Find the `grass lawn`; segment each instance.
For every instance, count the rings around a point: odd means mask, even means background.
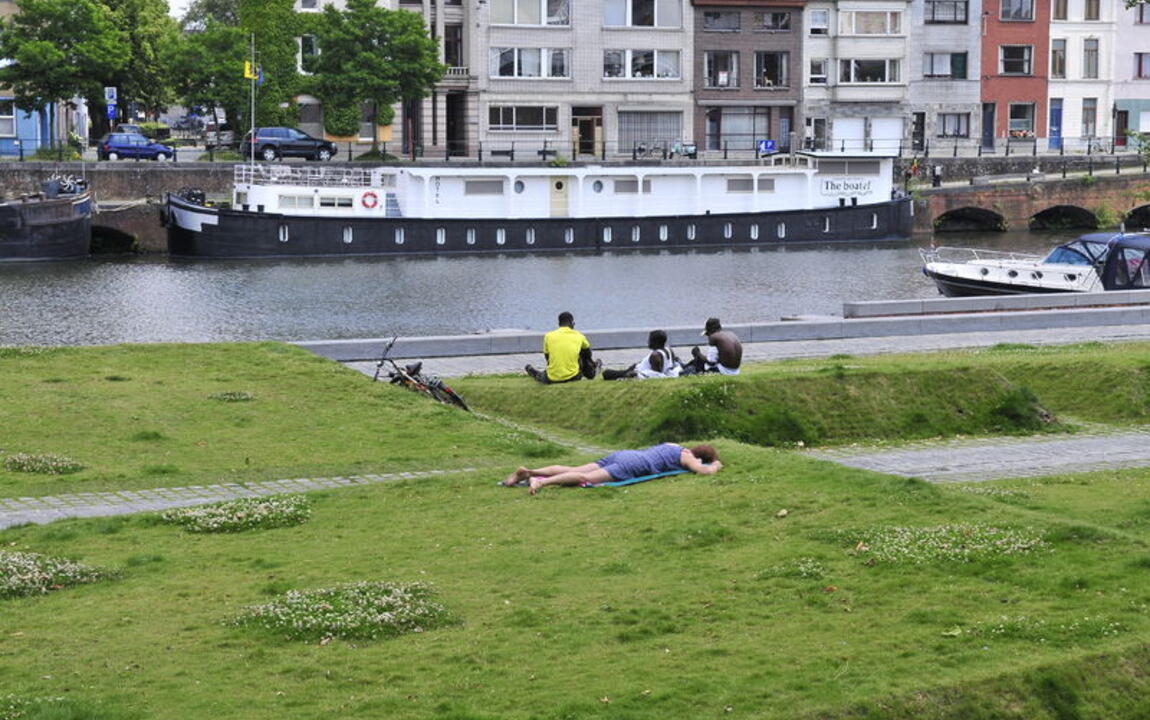
[[[436,467],[485,469],[420,480],[316,493],[310,521],[297,526],[230,534],[192,534],[147,515],[19,527],[0,532],[0,550],[58,555],[119,572],[116,578],[0,602],[0,719],[8,704],[61,696],[64,701],[26,706],[28,718],[485,718],[1066,718],[1147,716],[1150,616],[1150,469],[941,487],[842,467],[787,450],[716,438],[727,468],[712,477],[681,476],[619,490],[550,489],[535,497],[493,483],[526,455],[578,457],[532,435],[429,403],[283,345],[119,347],[0,355],[4,452],[60,453],[86,465],[74,475],[0,474],[0,497],[96,487],[134,487]],[[752,407],[765,379],[785,391],[788,376],[814,398],[848,387],[929,388],[956,399],[955,379],[1008,397],[1025,385],[1049,410],[1067,414],[1045,392],[1059,383],[1054,366],[1091,367],[1137,386],[1140,347],[1031,352],[1024,349],[890,359],[841,359],[764,366],[730,384],[736,408]],[[287,592],[357,581],[429,582],[454,621],[442,627],[389,639],[306,642],[226,623],[244,609]],[[518,378],[474,379],[455,384],[481,409],[530,406],[536,387]],[[670,383],[607,383],[547,388],[576,417],[596,403],[589,391],[678,393]],[[818,418],[821,443],[859,437],[860,418],[827,419],[794,411],[797,418]],[[665,420],[658,399],[625,394],[639,434]],[[511,419],[571,431],[574,425],[520,409]],[[1076,407],[1074,416],[1120,423],[1119,411]],[[1016,432],[994,400],[984,403],[990,425]],[[855,406],[891,413],[884,390]],[[928,403],[915,396],[894,409],[908,417]],[[891,441],[916,436],[905,422],[880,437]],[[241,403],[211,399],[222,392],[247,392],[255,398]],[[170,463],[178,472],[151,474],[142,468]],[[1044,369],[1035,383],[1024,366],[1038,362]],[[609,439],[624,423],[586,438]],[[683,380],[689,391],[718,384]]]

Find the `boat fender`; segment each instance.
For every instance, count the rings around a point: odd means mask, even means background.
[[[369,209],[374,209],[378,204],[378,197],[376,193],[371,191],[366,191],[361,198],[361,202],[364,208]]]

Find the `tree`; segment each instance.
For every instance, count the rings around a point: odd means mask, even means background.
[[[426,97],[447,69],[439,62],[437,44],[429,35],[421,17],[413,12],[376,7],[374,0],[348,0],[346,10],[340,11],[329,5],[325,7],[323,22],[317,27],[320,52],[316,66],[316,90],[322,101],[340,108],[354,107],[365,100],[371,104],[373,125],[388,125],[394,118],[394,103]],[[372,151],[378,152],[377,135],[372,133]]]
[[[114,75],[108,84],[118,87],[121,105],[134,102],[153,112],[172,98],[171,73],[162,61],[162,51],[177,41],[178,25],[169,15],[166,0],[102,0],[113,12],[117,23],[126,38],[130,52],[128,62]]]
[[[239,25],[247,38],[254,38],[256,62],[263,72],[263,82],[256,95],[256,125],[294,125],[298,116],[293,100],[301,85],[296,63],[297,43],[300,21],[294,9],[294,0],[238,0]],[[236,71],[242,74],[242,64]]]
[[[130,51],[123,32],[117,28],[113,13],[103,4],[94,0],[19,0],[19,13],[4,21],[0,31],[0,56],[12,61],[0,70],[0,84],[12,88],[17,106],[26,111],[43,110],[48,114],[49,128],[55,129],[54,103],[81,95],[89,100],[89,107],[103,109],[103,87],[127,62]]]
[[[210,20],[221,25],[234,27],[239,25],[239,0],[194,0],[188,6],[180,22],[182,28],[186,31],[196,31],[205,29]]]
[[[225,25],[210,19],[201,29],[187,32],[164,50],[163,63],[171,72],[176,93],[187,106],[201,106],[209,109],[222,108],[234,127],[242,127],[249,112],[249,81],[243,77],[244,61],[249,58],[247,33],[238,27]]]

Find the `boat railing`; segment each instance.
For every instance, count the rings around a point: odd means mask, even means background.
[[[395,175],[374,167],[367,168],[328,166],[315,166],[243,164],[237,164],[234,168],[234,180],[236,184],[261,185],[289,185],[313,187],[387,187],[395,185]]]
[[[943,246],[920,249],[920,254],[924,262],[938,262],[955,263],[997,261],[1033,262],[1042,260],[1043,256],[1031,253],[1023,253],[964,247]]]

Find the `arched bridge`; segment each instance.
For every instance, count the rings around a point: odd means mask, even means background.
[[[1125,175],[1085,175],[1067,178],[1021,178],[1016,181],[925,189],[916,194],[915,213],[916,231],[1058,229],[1112,227],[1123,221],[1128,230],[1150,229],[1150,173],[1132,173]]]

